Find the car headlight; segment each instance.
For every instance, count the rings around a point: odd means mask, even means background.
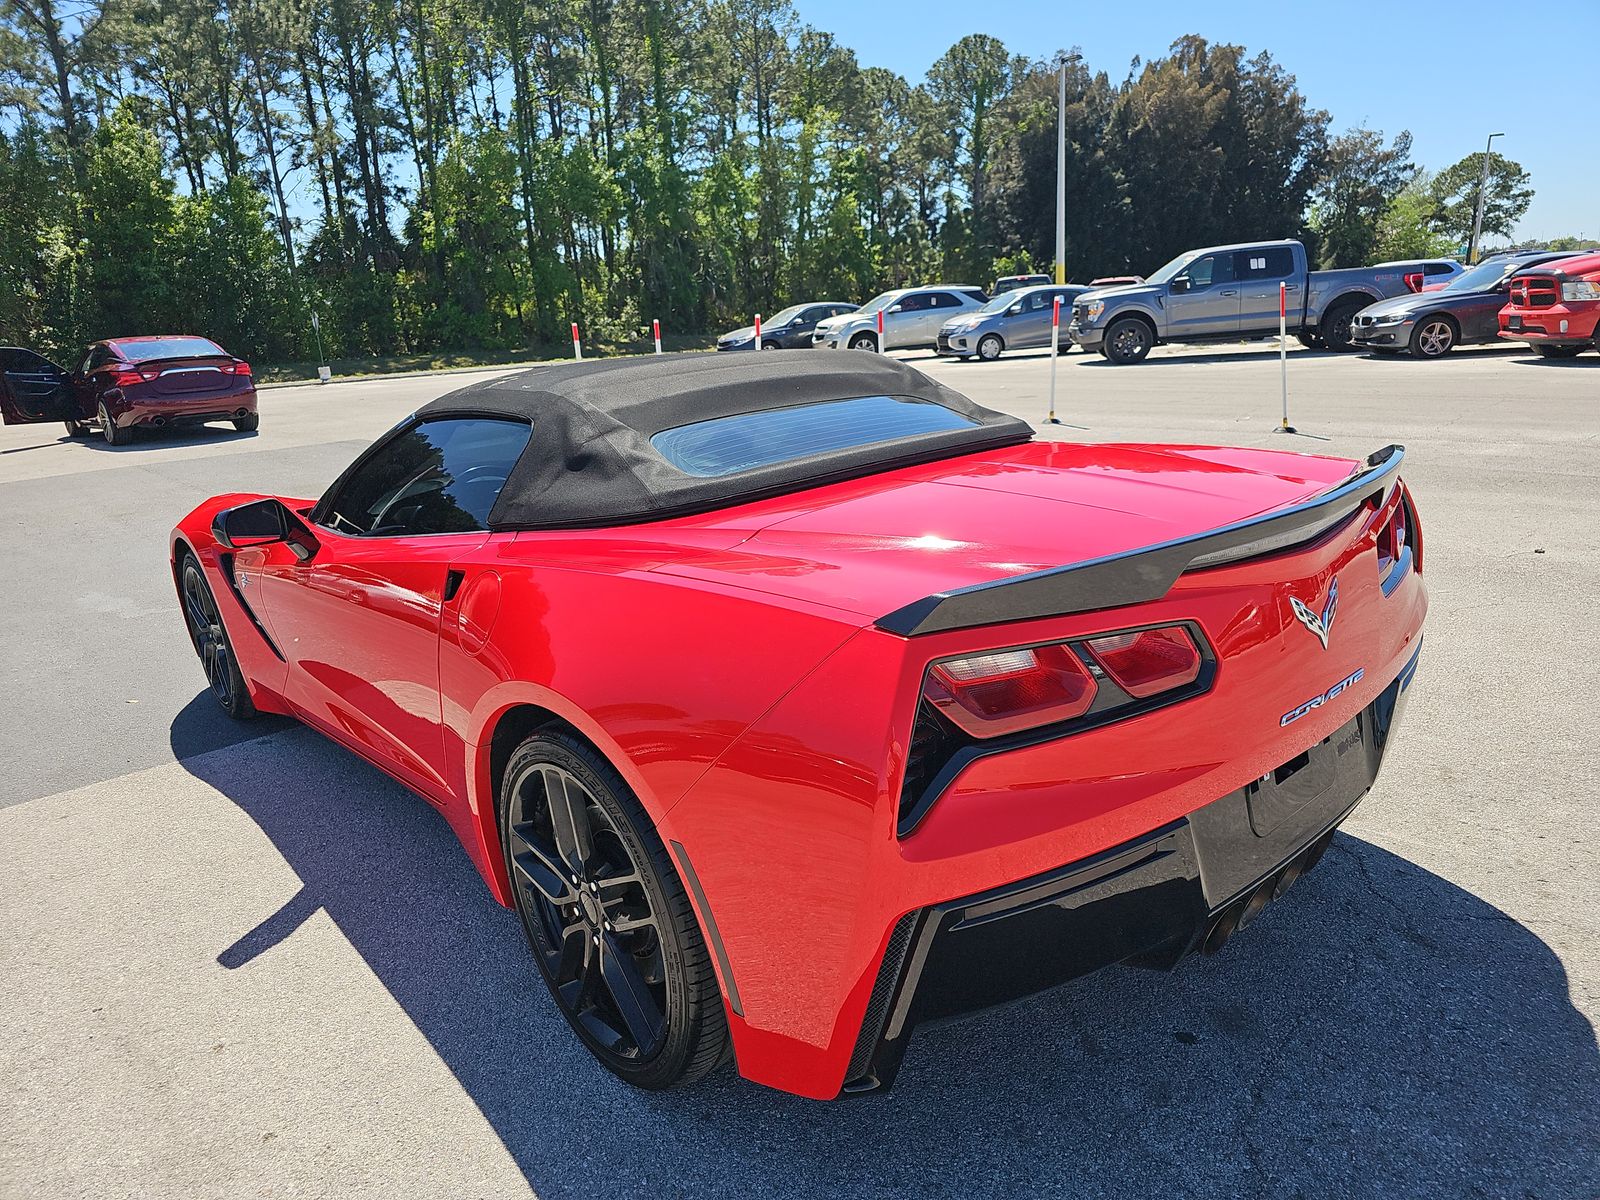
[[[1105,309],[1105,302],[1101,300],[1089,301],[1084,310],[1085,316],[1085,320],[1091,322],[1098,319]]]
[[[1568,281],[1561,284],[1561,293],[1563,301],[1593,301],[1600,300],[1600,283],[1585,281]]]
[[[1372,325],[1385,326],[1398,324],[1410,318],[1410,314],[1402,313],[1388,313],[1375,316],[1371,320]]]

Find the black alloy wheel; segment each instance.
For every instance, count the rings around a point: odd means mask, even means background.
[[[1345,352],[1354,348],[1352,338],[1354,317],[1361,306],[1350,301],[1335,305],[1325,313],[1318,329],[1318,335],[1325,349],[1336,352]]]
[[[1119,365],[1139,362],[1149,354],[1153,341],[1149,326],[1137,318],[1124,318],[1111,324],[1105,335],[1105,354],[1110,361]]]
[[[726,1020],[715,975],[686,894],[648,816],[616,771],[588,745],[559,729],[536,733],[516,749],[507,767],[500,797],[504,850],[519,915],[545,981],[564,1017],[601,1064],[626,1081],[653,1091],[701,1077],[723,1060],[729,1047]]]
[[[193,556],[184,557],[180,578],[185,620],[195,649],[200,659],[213,695],[226,713],[234,719],[245,720],[257,715],[235,657],[212,592]]]

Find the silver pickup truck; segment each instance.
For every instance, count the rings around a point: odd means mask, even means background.
[[[1350,348],[1352,316],[1370,303],[1407,292],[1406,274],[1421,271],[1421,263],[1309,272],[1304,246],[1293,239],[1205,248],[1181,254],[1139,284],[1093,290],[1076,298],[1067,335],[1086,349],[1096,349],[1116,364],[1142,361],[1155,344],[1218,342],[1270,336],[1279,332],[1279,283],[1287,283],[1287,329],[1307,345],[1342,350]]]

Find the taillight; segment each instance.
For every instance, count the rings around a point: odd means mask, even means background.
[[[1402,488],[1396,500],[1393,511],[1378,532],[1377,539],[1378,568],[1381,587],[1385,595],[1390,594],[1404,578],[1407,570],[1421,571],[1421,546],[1413,509],[1407,492]]]
[[[1083,663],[1065,642],[1051,645],[942,660],[930,668],[924,695],[956,725],[976,737],[991,737],[1029,727],[1072,719],[1086,712],[1094,700],[1096,685]]]
[[[1420,293],[1424,285],[1424,273],[1420,272],[1413,272],[1404,275],[1404,282],[1409,291],[1413,293]]]
[[[248,362],[240,361],[236,361],[230,364],[225,364],[220,368],[223,373],[249,377],[252,376],[252,369]]]
[[[147,381],[141,372],[133,370],[123,370],[115,373],[112,383],[117,387],[125,387],[134,386]]]
[[[940,659],[930,664],[924,677],[902,779],[897,834],[909,836],[949,783],[973,755],[1009,749],[1034,739],[1063,737],[1150,712],[1208,691],[1215,676],[1216,661],[1197,625],[1185,623],[1122,631],[1041,645],[1009,648]]]
[[[1201,669],[1201,654],[1188,632],[1181,626],[1168,626],[1089,639],[1084,645],[1110,677],[1131,696],[1141,699],[1194,682]]]

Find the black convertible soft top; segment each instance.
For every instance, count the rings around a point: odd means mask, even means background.
[[[548,366],[474,384],[433,401],[418,412],[422,419],[477,414],[531,421],[533,433],[489,516],[493,529],[565,528],[633,523],[706,511],[902,466],[1028,441],[1033,431],[1022,420],[989,410],[892,358],[862,352],[799,351],[646,357]]]

